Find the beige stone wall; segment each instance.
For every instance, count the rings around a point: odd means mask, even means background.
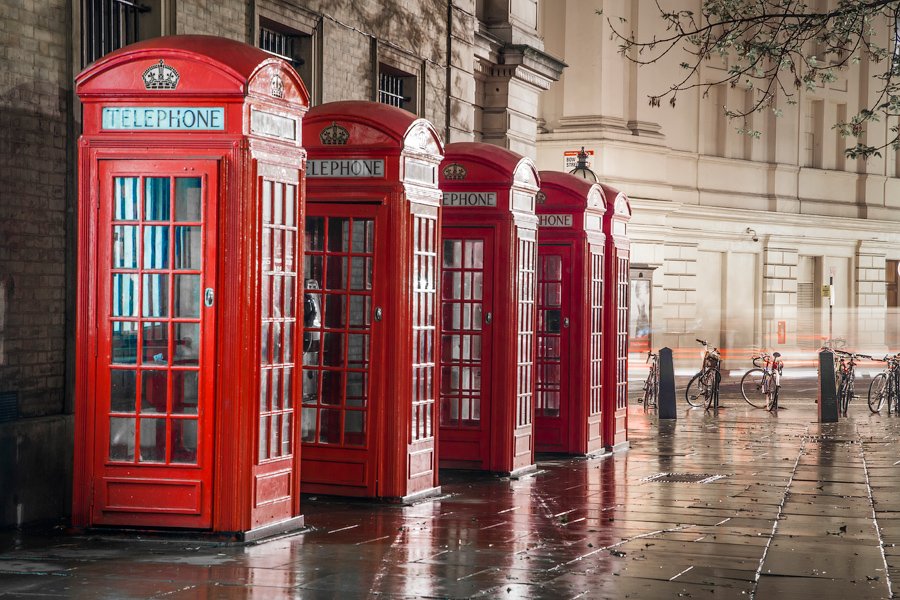
[[[865,63],[841,72],[837,82],[795,95],[796,105],[780,102],[781,118],[770,111],[751,115],[747,123],[729,122],[722,114],[722,106],[744,108],[752,98],[748,92],[725,85],[714,86],[706,97],[698,90],[680,93],[674,109],[664,100],[661,107],[649,107],[648,95],[662,93],[681,70],[676,55],[640,68],[620,55],[607,20],[628,19],[621,31],[635,25],[641,39],[664,33],[655,3],[620,0],[568,0],[542,5],[541,29],[546,49],[570,65],[541,98],[542,131],[538,134],[538,166],[543,169],[563,169],[563,153],[583,147],[595,151],[593,169],[605,181],[629,194],[635,214],[629,229],[633,242],[634,262],[651,265],[660,258],[660,248],[666,249],[659,269],[665,293],[654,293],[654,346],[690,340],[691,328],[701,327],[700,319],[691,320],[682,298],[680,272],[684,261],[673,245],[694,244],[698,252],[724,252],[721,278],[703,286],[703,294],[714,294],[722,316],[718,326],[722,343],[739,339],[727,312],[750,289],[732,269],[752,270],[756,320],[741,319],[755,344],[776,345],[778,321],[786,321],[786,349],[796,348],[798,317],[796,275],[783,275],[784,269],[796,269],[798,256],[814,257],[823,266],[815,283],[817,293],[833,268],[840,293],[847,294],[846,305],[835,307],[835,325],[856,347],[878,349],[900,345],[900,340],[883,339],[885,296],[862,289],[879,288],[878,264],[900,257],[900,184],[897,154],[891,150],[867,162],[845,159],[841,151],[848,143],[830,128],[838,117],[851,116],[874,97],[873,65]],[[710,60],[696,80],[700,84],[721,77],[728,64]],[[884,142],[893,123],[877,123],[869,132],[868,143]],[[827,333],[827,320],[820,306],[814,320],[819,333]],[[762,131],[760,140],[737,133],[741,125]],[[691,0],[677,3],[679,8],[691,9]],[[878,247],[860,252],[860,244]]]

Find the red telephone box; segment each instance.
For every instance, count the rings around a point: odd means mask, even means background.
[[[443,467],[479,469],[510,475],[534,467],[533,419],[537,229],[534,203],[540,180],[532,161],[506,149],[483,143],[456,143],[447,145],[439,182],[443,192],[441,357],[440,462]]]
[[[602,223],[606,208],[603,192],[599,185],[567,173],[540,171],[541,190],[537,196],[537,211],[539,220],[537,354],[536,363],[535,429],[537,451],[584,455],[603,451],[602,413],[603,379],[602,367],[603,345],[603,322],[604,236]]]
[[[305,256],[308,343],[304,353],[302,424],[304,492],[403,499],[438,492],[435,445],[437,262],[440,227],[440,193],[437,186],[437,169],[444,149],[432,124],[405,111],[381,103],[350,101],[325,104],[312,109],[304,120],[304,137],[309,153]]]
[[[138,43],[105,56],[76,77],[77,92],[84,106],[84,133],[79,142],[79,227],[75,461],[73,521],[76,526],[181,527],[254,538],[300,526],[298,440],[294,407],[299,397],[296,357],[301,327],[297,322],[301,232],[304,154],[299,133],[309,97],[297,73],[284,61],[243,43],[207,36],[171,36]]]
[[[604,404],[603,408],[604,442],[607,449],[616,450],[627,447],[627,431],[628,315],[630,257],[630,242],[627,236],[627,224],[632,214],[630,204],[625,194],[605,184],[600,184],[609,205],[603,221],[604,232],[606,236],[606,277],[604,330]]]

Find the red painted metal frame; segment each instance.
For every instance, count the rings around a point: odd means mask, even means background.
[[[299,449],[295,426],[285,448],[290,451],[274,460],[261,460],[258,455],[260,372],[261,191],[264,181],[280,182],[291,195],[287,200],[297,219],[303,219],[304,155],[299,127],[310,98],[297,73],[284,61],[243,43],[206,36],[170,36],[130,45],[97,61],[76,78],[77,92],[84,106],[84,133],[79,142],[79,238],[76,346],[75,460],[72,521],[77,528],[106,524],[145,528],[190,527],[247,539],[271,530],[302,525],[299,500]],[[205,209],[212,218],[205,233],[216,279],[202,284],[214,290],[214,305],[200,310],[213,312],[215,330],[203,333],[204,347],[214,351],[210,369],[201,373],[213,430],[206,432],[210,457],[197,502],[211,507],[207,521],[181,519],[163,506],[154,507],[154,485],[165,486],[171,473],[157,466],[143,474],[139,464],[122,478],[149,481],[147,498],[134,501],[139,510],[95,518],[98,500],[92,492],[96,482],[104,477],[110,463],[98,451],[94,439],[106,430],[97,420],[105,418],[108,390],[99,388],[104,367],[98,350],[110,342],[100,338],[102,279],[108,257],[98,252],[100,205],[110,201],[100,195],[100,165],[109,160],[119,168],[149,160],[174,162],[186,174],[192,165],[207,164],[213,177]],[[223,107],[223,130],[103,130],[101,117],[102,107]],[[294,122],[295,138],[275,137],[250,125],[253,109]],[[145,89],[141,74],[162,60],[181,76],[175,89]],[[296,407],[299,395],[294,388],[285,399]],[[295,292],[292,311],[296,315],[301,305]],[[296,235],[294,257],[303,241]],[[292,344],[302,335],[298,328]]]
[[[436,458],[435,402],[438,386],[437,305],[437,273],[440,221],[437,167],[443,155],[443,146],[431,123],[400,109],[374,102],[348,101],[325,104],[312,109],[304,120],[304,137],[310,160],[374,159],[384,161],[384,177],[309,177],[307,184],[307,201],[311,215],[343,215],[366,208],[376,221],[371,339],[372,357],[369,371],[367,445],[358,452],[350,452],[335,445],[304,443],[303,464],[303,492],[396,499],[432,494],[439,491]],[[422,248],[422,228],[431,228],[432,252]],[[322,137],[323,130],[338,132],[346,130],[346,140]],[[430,296],[432,305],[431,318],[421,311]],[[431,386],[425,381],[430,370]],[[374,313],[381,309],[381,321]]]
[[[603,300],[605,236],[603,232],[603,219],[608,209],[602,187],[570,174],[550,171],[540,171],[541,191],[538,196],[537,213],[541,220],[539,252],[542,256],[557,253],[559,248],[568,248],[571,253],[570,263],[564,266],[564,275],[570,287],[569,294],[564,296],[562,318],[569,318],[568,343],[562,347],[562,362],[568,362],[568,370],[561,375],[569,393],[562,396],[561,404],[569,410],[558,437],[548,429],[561,426],[536,415],[537,450],[580,455],[594,454],[605,449],[602,423],[604,344]],[[559,222],[550,223],[545,215],[568,215],[572,225],[561,227]],[[539,382],[542,375],[539,371],[537,375]],[[539,298],[540,307],[544,298]]]
[[[603,223],[606,237],[606,270],[604,310],[605,314],[604,353],[604,444],[608,450],[624,449],[628,444],[628,406],[627,402],[628,342],[628,315],[630,248],[630,241],[627,235],[627,224],[632,214],[631,207],[626,195],[614,188],[601,183],[608,207]]]
[[[537,252],[537,219],[534,213],[534,196],[540,186],[537,172],[531,160],[505,149],[490,144],[461,142],[447,145],[445,158],[441,166],[440,187],[444,194],[489,192],[496,194],[496,206],[463,207],[443,205],[443,237],[451,240],[457,231],[464,232],[481,228],[493,228],[492,273],[486,268],[485,277],[491,277],[492,304],[483,308],[493,313],[492,321],[483,325],[491,330],[490,378],[481,382],[481,388],[489,390],[490,406],[482,406],[481,410],[490,412],[490,445],[482,451],[480,462],[462,459],[453,453],[454,429],[441,427],[440,464],[447,467],[479,469],[505,474],[518,473],[534,467],[533,403],[534,385],[536,272]]]

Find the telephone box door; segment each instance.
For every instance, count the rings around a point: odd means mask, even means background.
[[[376,494],[378,442],[376,438],[380,383],[377,357],[383,356],[378,348],[376,323],[383,318],[379,296],[382,286],[375,283],[379,273],[376,262],[379,241],[383,238],[383,219],[378,218],[379,208],[369,205],[334,205],[308,204],[305,240],[304,359],[302,382],[302,441],[304,445],[301,474],[303,483],[325,485],[334,491],[342,489],[372,496]]]
[[[487,228],[448,228],[443,229],[442,289],[441,389],[439,455],[448,457],[449,464],[463,466],[467,463],[478,463],[482,469],[489,466],[491,430],[491,389],[481,382],[490,382],[492,301],[491,286],[493,231]]]
[[[98,335],[94,435],[95,476],[93,481],[92,520],[93,524],[211,528],[213,441],[213,406],[216,201],[218,197],[216,160],[103,160],[99,166],[99,198],[97,308]]]
[[[570,397],[570,319],[572,315],[571,287],[572,283],[571,247],[567,245],[541,245],[538,261],[538,339],[535,418],[536,432],[536,448],[543,452],[569,452],[570,422],[573,409],[572,404],[576,399]]]

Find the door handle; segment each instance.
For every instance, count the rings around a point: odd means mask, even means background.
[[[381,307],[376,307],[374,313],[374,317],[376,322],[378,322],[382,321],[383,316],[383,312]]]
[[[569,328],[570,322],[568,317],[564,317],[566,318],[563,318],[563,327],[565,328]]]
[[[204,295],[204,303],[206,307],[212,307],[214,304],[214,292],[213,288],[206,288]]]
[[[485,315],[485,323],[487,324],[491,324],[492,320],[492,313],[490,312],[486,312]]]

